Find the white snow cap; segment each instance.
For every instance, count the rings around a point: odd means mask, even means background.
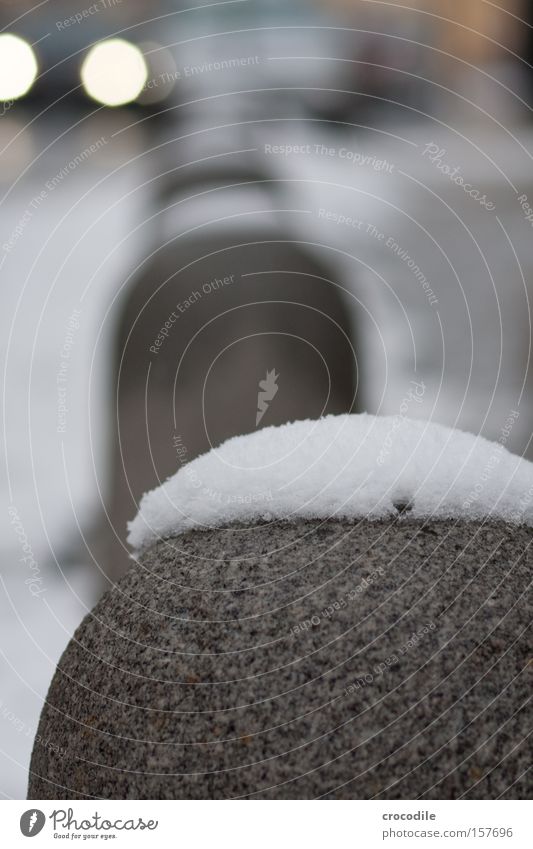
[[[501,442],[491,442],[483,438],[435,424],[399,416],[382,417],[364,414],[332,416],[261,429],[248,435],[233,438],[187,464],[158,488],[143,496],[138,515],[128,526],[128,541],[137,554],[158,540],[194,529],[220,527],[236,521],[247,522],[309,518],[382,519],[408,510],[409,518],[476,519],[490,517],[515,523],[533,524],[533,464],[508,452]]]

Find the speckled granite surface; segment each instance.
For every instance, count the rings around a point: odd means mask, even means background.
[[[533,649],[527,627],[531,617],[531,529],[492,524],[418,523],[405,516],[395,522],[303,522],[190,533],[153,547],[84,620],[60,661],[42,716],[32,759],[29,798],[399,798],[530,798],[530,700]]]

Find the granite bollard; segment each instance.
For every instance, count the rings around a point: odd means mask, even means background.
[[[128,573],[107,593],[79,627],[59,663],[42,714],[30,769],[29,798],[206,799],[231,798],[286,799],[466,799],[531,798],[529,724],[532,646],[530,636],[531,531],[526,488],[531,465],[507,453],[501,454],[498,476],[467,514],[464,493],[494,447],[489,442],[424,423],[405,422],[395,430],[396,445],[379,468],[379,480],[356,496],[390,429],[390,420],[348,416],[273,428],[226,444],[184,468],[162,488],[145,497],[138,517],[130,526],[130,542],[138,554]],[[203,493],[194,502],[191,469],[212,487],[211,506]],[[426,491],[429,452],[443,460]],[[272,484],[271,498],[246,502],[246,494],[264,492],[267,480]],[[261,473],[255,461],[272,444],[269,468]],[[328,445],[317,461],[316,444]]]
[[[34,746],[28,798],[209,799],[222,798],[303,799],[530,798],[529,704],[531,684],[531,646],[527,639],[528,613],[527,594],[531,571],[531,533],[498,523],[415,522],[403,519],[390,522],[302,522],[193,532],[155,545],[101,601],[79,628],[59,664],[39,726],[39,739],[55,743]]]

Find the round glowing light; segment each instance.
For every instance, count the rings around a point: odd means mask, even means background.
[[[145,85],[148,74],[148,69],[141,50],[130,42],[118,38],[99,42],[91,48],[82,65],[81,72],[82,83],[88,95],[95,100],[107,106],[119,106],[136,100]]]
[[[9,101],[17,99],[25,95],[33,84],[38,72],[38,67],[35,54],[30,44],[18,36],[6,33],[0,35],[0,101]]]

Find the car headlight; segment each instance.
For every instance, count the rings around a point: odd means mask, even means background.
[[[90,97],[106,106],[120,106],[136,100],[142,91],[148,76],[148,70],[142,51],[135,45],[123,39],[116,38],[96,43],[89,51],[83,62],[81,69],[81,78],[85,90]]]
[[[0,34],[0,101],[11,101],[23,97],[29,90],[33,84],[38,72],[37,60],[32,46],[24,39],[12,33]]]

